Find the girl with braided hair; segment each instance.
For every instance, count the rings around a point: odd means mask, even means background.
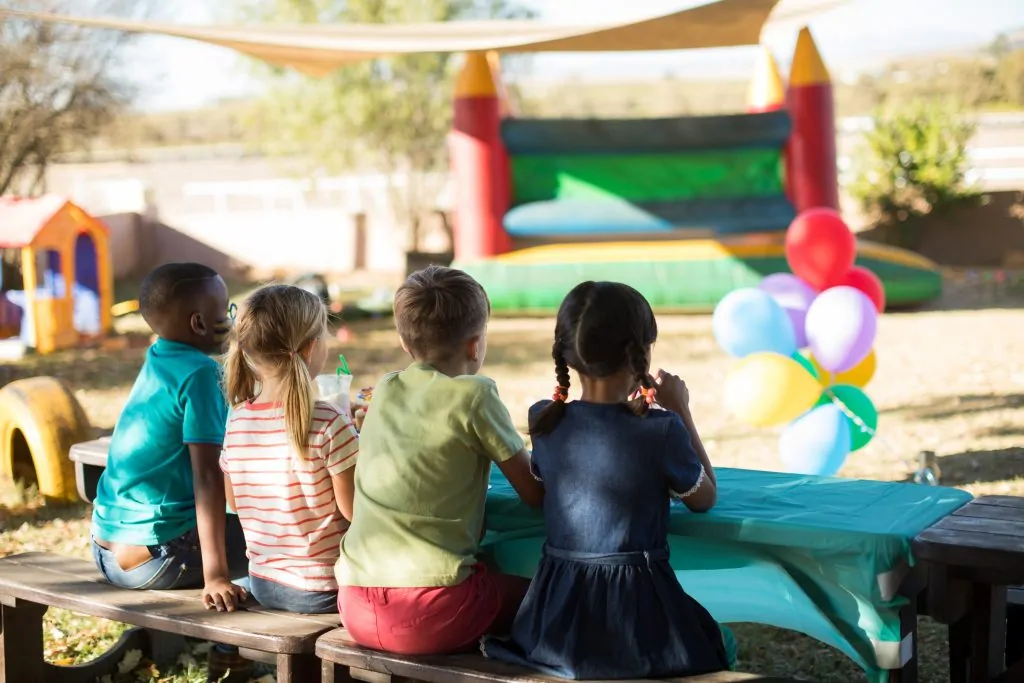
[[[532,472],[545,485],[544,511],[547,539],[538,569],[508,638],[485,637],[481,647],[486,656],[532,667],[555,676],[574,679],[638,679],[687,676],[729,669],[736,659],[732,635],[717,624],[707,611],[682,589],[669,563],[667,539],[670,498],[678,498],[695,513],[709,510],[716,501],[715,474],[689,413],[687,388],[680,378],[659,369],[656,377],[650,376],[650,353],[657,336],[657,325],[649,303],[633,287],[613,282],[583,282],[569,293],[559,308],[552,351],[557,382],[552,400],[535,404],[530,410],[530,431],[533,441]],[[580,377],[581,397],[569,402],[570,368]]]

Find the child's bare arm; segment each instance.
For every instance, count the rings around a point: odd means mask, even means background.
[[[689,432],[692,444],[704,468],[705,475],[713,484],[717,485],[717,481],[714,470],[702,441],[699,435],[688,406],[685,409],[680,416]]]
[[[237,509],[235,499],[233,493],[232,483],[228,474],[224,471],[223,475],[224,479],[224,485],[225,497],[228,508],[233,512],[237,513]]]
[[[531,455],[524,447],[512,457],[502,462],[498,466],[524,503],[532,507],[538,507],[542,505],[545,492],[543,483],[536,478],[531,471]]]
[[[334,493],[339,511],[345,519],[351,522],[353,514],[354,484],[355,467],[350,467],[339,474],[331,476]]]
[[[236,606],[245,596],[245,590],[230,582],[226,553],[225,534],[226,497],[224,475],[219,466],[220,446],[205,444],[189,444],[189,449],[193,476],[198,532],[201,549],[204,577],[203,601],[208,608],[220,611],[234,611]]]
[[[717,501],[717,482],[713,467],[698,433],[689,408],[689,392],[684,382],[677,376],[660,369],[657,377],[654,381],[658,388],[657,399],[662,406],[678,415],[686,429],[680,431],[676,438],[687,440],[681,447],[670,446],[667,463],[670,484],[674,487],[681,481],[693,482],[694,456],[700,465],[700,474],[691,488],[673,491],[691,511],[704,512],[711,509]]]

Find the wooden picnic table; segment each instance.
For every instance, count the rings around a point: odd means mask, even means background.
[[[985,496],[972,501],[919,534],[912,545],[915,556],[930,565],[929,613],[940,621],[949,625],[950,683],[1021,683],[1024,679],[1024,660],[1017,661],[1006,671],[1007,635],[1006,628],[1008,587],[1024,584],[1024,498],[1005,496]]]
[[[718,506],[708,514],[695,515],[673,505],[669,528],[673,566],[685,588],[722,623],[755,622],[800,631],[841,650],[863,668],[870,679],[914,683],[917,678],[917,614],[926,612],[928,602],[919,598],[928,586],[928,566],[911,558],[911,541],[921,532],[970,500],[970,494],[953,489],[896,483],[823,478],[726,468],[716,469],[721,493]],[[522,504],[497,470],[493,474],[487,504],[488,533],[483,546],[506,572],[532,576],[544,537],[542,514]],[[105,465],[108,440],[75,446],[71,455],[80,474],[79,488],[88,500],[95,496],[95,483]]]
[[[70,450],[69,458],[74,463],[77,489],[80,497],[86,502],[90,503],[94,500],[99,479],[106,466],[110,437],[104,437],[96,440],[73,445]]]

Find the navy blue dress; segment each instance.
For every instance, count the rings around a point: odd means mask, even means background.
[[[508,638],[485,638],[481,646],[485,656],[524,665],[555,676],[576,679],[637,679],[692,675],[729,669],[721,630],[709,613],[683,590],[668,562],[667,531],[671,491],[680,496],[697,486],[704,471],[681,418],[669,411],[654,410],[639,418],[623,404],[599,404],[576,401],[566,404],[565,416],[553,433],[533,439],[533,473],[545,483],[544,515],[548,537],[538,569]],[[531,418],[551,402],[545,401],[531,407]]]

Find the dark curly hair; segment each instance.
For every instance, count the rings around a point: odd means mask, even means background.
[[[565,297],[558,311],[552,354],[558,386],[568,390],[570,383],[569,368],[590,377],[607,377],[627,367],[632,370],[639,386],[649,388],[647,349],[657,340],[657,324],[649,303],[637,290],[623,283],[586,281],[578,285]],[[547,434],[554,430],[564,415],[565,401],[554,401],[539,414],[529,427],[531,436]],[[642,397],[630,401],[630,408],[638,415],[644,415],[648,406]]]

